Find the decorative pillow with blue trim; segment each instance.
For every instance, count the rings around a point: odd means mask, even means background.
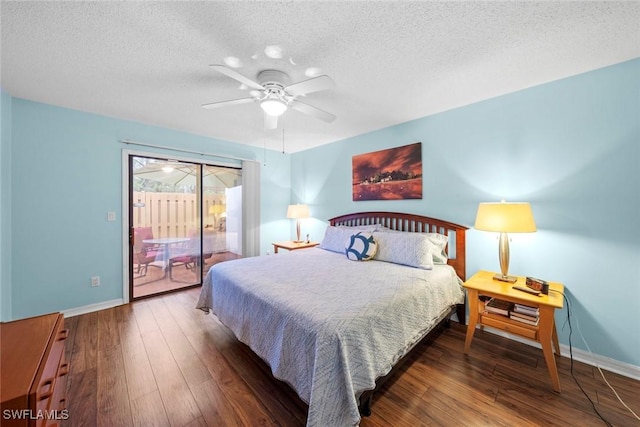
[[[372,234],[364,232],[359,232],[350,236],[345,245],[345,252],[348,259],[355,261],[366,261],[373,258],[377,251],[377,244]]]

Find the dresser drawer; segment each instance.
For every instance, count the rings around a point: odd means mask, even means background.
[[[49,406],[49,401],[54,391],[59,369],[64,351],[64,342],[67,337],[68,331],[64,329],[64,319],[60,317],[53,334],[53,340],[50,351],[47,358],[44,362],[44,368],[42,372],[41,377],[36,393],[37,409],[47,409]],[[43,404],[46,400],[46,405]]]
[[[67,375],[69,372],[69,363],[65,361],[64,353],[63,353],[60,363],[55,383],[55,388],[49,408],[52,411],[56,411],[60,417],[61,416],[60,412],[66,408],[66,389]]]
[[[64,349],[68,331],[64,329],[64,318],[59,312],[0,324],[2,339],[0,343],[1,349],[0,356],[2,365],[0,394],[2,399],[2,409],[21,411],[30,416],[2,420],[2,427],[36,427],[54,424],[65,414],[60,415],[61,405],[66,405],[66,376],[68,369],[64,356]]]

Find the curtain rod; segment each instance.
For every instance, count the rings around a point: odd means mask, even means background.
[[[211,153],[207,153],[196,151],[177,148],[145,143],[133,141],[127,139],[123,139],[119,141],[125,144],[141,146],[170,150],[187,153],[213,157],[223,158],[241,161],[246,161],[260,163],[260,161],[258,160],[218,154]]]

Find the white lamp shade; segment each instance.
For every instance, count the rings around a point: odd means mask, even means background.
[[[287,105],[283,102],[277,99],[264,99],[260,104],[261,108],[265,111],[265,113],[271,116],[279,116],[283,114],[287,109]]]
[[[521,203],[495,202],[497,203],[480,203],[478,207],[474,228],[478,230],[504,233],[525,232],[536,232],[536,226],[530,204],[525,202]]]
[[[287,212],[287,219],[298,219],[309,218],[310,214],[308,206],[303,204],[298,204],[294,205],[289,205]]]

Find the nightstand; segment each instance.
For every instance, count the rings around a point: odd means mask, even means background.
[[[319,245],[319,242],[303,242],[285,241],[283,242],[272,243],[274,249],[274,253],[277,254],[279,248],[289,250],[289,251],[309,248],[314,247]]]
[[[517,283],[510,283],[493,280],[494,272],[479,271],[463,284],[468,292],[469,311],[470,315],[465,342],[464,353],[468,354],[475,330],[477,324],[494,328],[535,341],[540,343],[549,372],[553,388],[556,392],[560,392],[560,384],[554,354],[560,355],[559,343],[555,325],[554,314],[555,308],[563,308],[563,298],[564,286],[556,282],[549,282],[549,295],[533,295],[514,289],[514,285],[526,287],[525,277],[517,276]],[[539,320],[537,325],[531,325],[510,319],[509,317],[484,311],[484,302],[479,299],[481,295],[539,308]]]

